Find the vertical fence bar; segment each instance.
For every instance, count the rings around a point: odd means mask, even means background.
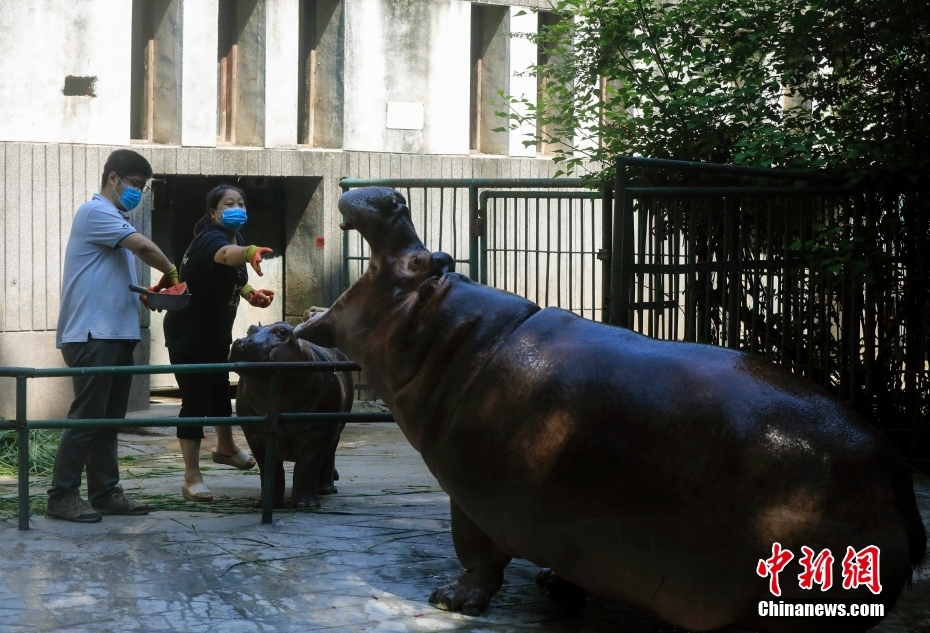
[[[850,384],[849,401],[853,408],[858,408],[860,396],[860,371],[862,347],[860,328],[860,318],[863,308],[863,283],[861,279],[853,278],[852,283],[851,311],[849,339],[849,378]],[[853,200],[854,219],[852,229],[854,237],[861,235],[864,224],[864,206],[862,196],[857,194]]]
[[[470,227],[469,246],[469,277],[474,281],[479,281],[479,244],[480,236],[484,233],[479,211],[478,190],[477,186],[471,185],[468,188],[469,200],[469,223]]]
[[[629,301],[627,295],[629,284],[624,275],[631,273],[631,267],[626,265],[628,257],[632,257],[631,249],[625,249],[624,244],[627,237],[632,238],[632,221],[627,227],[627,217],[631,219],[632,197],[627,198],[625,190],[626,180],[626,161],[617,157],[615,174],[610,269],[610,306],[608,323],[629,328],[628,307]]]
[[[20,530],[29,530],[29,433],[27,425],[27,376],[21,375],[16,377],[16,421],[18,445],[18,517]]]
[[[728,249],[726,253],[729,260],[726,264],[729,269],[726,281],[724,285],[727,289],[726,304],[725,311],[727,315],[726,327],[727,337],[727,347],[734,349],[740,349],[740,323],[739,310],[741,302],[741,254],[740,236],[743,204],[741,198],[730,197],[726,198],[727,213],[727,227],[726,231],[729,235]]]
[[[864,346],[863,370],[864,377],[863,410],[867,411],[871,410],[874,386],[873,365],[876,355],[876,313],[877,303],[875,293],[875,282],[867,279],[865,283]],[[872,194],[865,194],[864,205],[865,218],[864,231],[865,239],[875,241],[875,218]],[[866,269],[870,274],[873,270],[874,261],[870,247],[865,254]]]
[[[684,316],[685,322],[684,341],[694,342],[698,339],[696,334],[697,326],[697,298],[698,276],[696,264],[696,234],[697,217],[696,201],[693,197],[690,201],[687,220],[688,226],[688,240],[686,248],[687,266],[687,275],[685,285],[685,299],[686,311]]]
[[[268,524],[272,522],[275,487],[277,449],[277,434],[282,380],[280,373],[273,373],[270,381],[268,405],[265,424],[266,429],[264,476],[262,495],[262,524]]]
[[[601,309],[601,321],[605,323],[610,322],[612,300],[611,296],[612,284],[611,280],[612,268],[612,261],[617,253],[612,249],[613,231],[613,207],[614,199],[612,185],[605,181],[602,187],[602,215],[601,248],[596,257],[602,261],[602,286]]]
[[[350,282],[350,273],[349,269],[350,263],[350,240],[349,235],[350,231],[346,230],[342,230],[342,235],[343,255],[342,253],[343,265],[341,273],[342,279],[342,291],[348,289]],[[350,188],[340,182],[340,186],[343,194],[347,193]]]

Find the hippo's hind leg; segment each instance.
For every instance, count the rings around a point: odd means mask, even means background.
[[[584,590],[559,576],[549,568],[544,568],[535,576],[535,581],[541,593],[552,600],[561,602],[580,603],[584,602],[586,594]]]
[[[339,478],[338,473],[335,468],[335,456],[342,428],[345,424],[340,424],[331,445],[326,454],[319,473],[318,490],[318,495],[330,495],[338,492],[334,483]]]
[[[450,499],[452,531],[453,540],[457,556],[465,569],[453,583],[436,589],[428,599],[439,608],[452,611],[458,610],[467,615],[478,615],[485,609],[493,595],[499,591],[503,582],[503,570],[509,564],[511,557],[497,548],[486,534],[468,518],[458,505]]]
[[[319,498],[320,492],[320,482],[324,480],[322,472],[327,461],[326,447],[319,447],[318,442],[310,442],[299,452],[294,467],[292,497],[295,507],[300,508],[320,508],[321,504]]]

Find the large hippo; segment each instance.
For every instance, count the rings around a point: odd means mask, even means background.
[[[334,465],[336,450],[344,422],[280,422],[278,432],[275,471],[275,505],[283,505],[285,486],[283,461],[295,461],[291,499],[296,507],[320,507],[319,496],[337,492],[333,481],[339,478]],[[292,326],[283,321],[264,327],[253,325],[248,329],[248,336],[234,341],[230,355],[231,362],[267,362],[346,361],[346,357],[338,349],[326,349],[295,338]],[[349,412],[353,405],[354,386],[351,372],[308,372],[283,374],[280,412]],[[237,387],[236,406],[238,415],[266,415],[270,378],[269,374],[242,373]],[[264,427],[244,426],[243,430],[264,482],[266,435]]]
[[[699,632],[729,626],[767,632],[817,632],[864,631],[882,617],[825,617],[812,608],[810,617],[784,617],[784,603],[840,604],[849,614],[853,605],[876,603],[886,614],[925,555],[926,535],[917,509],[910,471],[879,432],[817,386],[758,357],[714,346],[657,341],[624,329],[591,322],[559,308],[541,308],[523,298],[480,285],[454,272],[449,254],[428,252],[416,234],[404,196],[388,188],[363,188],[344,194],[338,203],[345,227],[357,229],[372,248],[367,272],[325,312],[313,314],[296,329],[297,337],[339,348],[358,364],[450,498],[453,542],[464,570],[456,581],[430,596],[440,607],[478,614],[501,587],[504,567],[517,556],[554,570],[548,577],[618,601],[661,622]],[[801,588],[803,547],[831,553],[832,587]],[[881,553],[869,574],[871,545]],[[779,596],[772,595],[772,576],[780,579]]]

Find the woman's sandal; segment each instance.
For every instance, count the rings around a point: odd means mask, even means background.
[[[220,464],[229,465],[241,470],[248,470],[252,468],[256,465],[256,461],[243,450],[239,449],[235,455],[226,455],[218,453],[215,450],[211,449],[212,462]]]
[[[181,489],[183,498],[186,500],[194,502],[208,502],[213,500],[213,497],[208,487],[201,481],[190,486],[189,487],[182,483]]]

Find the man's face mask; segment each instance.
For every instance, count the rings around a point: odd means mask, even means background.
[[[124,191],[118,198],[120,203],[127,212],[138,206],[142,198],[142,191],[132,186],[128,185],[117,176],[124,187]]]

